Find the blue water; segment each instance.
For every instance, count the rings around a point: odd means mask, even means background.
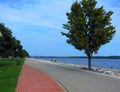
[[[106,68],[111,68],[115,69],[120,70],[120,59],[97,59],[93,58],[92,61],[92,65],[93,67]],[[79,65],[83,65],[87,66],[88,65],[88,61],[87,58],[39,58],[45,60],[51,60],[49,61],[53,60],[54,62],[54,60],[64,63],[75,64]]]

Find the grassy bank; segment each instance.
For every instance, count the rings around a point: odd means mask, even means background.
[[[20,62],[21,62],[21,65],[16,65],[16,60],[8,59],[6,59],[0,58],[0,92],[15,92],[15,90],[17,83],[18,77],[20,73],[22,66],[23,62],[24,64],[24,59],[18,58],[20,59],[16,59]]]

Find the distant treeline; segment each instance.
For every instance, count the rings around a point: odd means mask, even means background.
[[[88,58],[85,56],[30,56],[33,58]],[[120,59],[120,56],[94,56],[91,58],[102,59]]]

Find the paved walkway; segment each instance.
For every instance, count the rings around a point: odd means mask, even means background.
[[[120,92],[120,80],[118,79],[117,79],[110,77],[95,73],[94,72],[84,71],[79,68],[75,67],[68,66],[63,64],[52,63],[48,62],[48,63],[42,60],[37,59],[27,58],[25,64],[33,67],[40,70],[44,71],[44,72],[49,74],[54,77],[57,81],[59,81],[62,86],[66,89],[66,92]]]
[[[52,79],[46,74],[45,73],[34,68],[30,66],[24,65],[23,66],[21,73],[19,77],[18,84],[16,90],[16,92],[64,92],[62,88]]]

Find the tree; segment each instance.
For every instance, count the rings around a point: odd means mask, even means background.
[[[5,57],[13,56],[12,57],[12,58],[17,57],[25,57],[30,55],[27,53],[27,51],[23,50],[23,48],[19,40],[17,40],[14,36],[13,38],[12,33],[10,29],[6,27],[5,26],[3,23],[0,23],[0,31],[2,35],[0,39],[0,56]]]
[[[22,57],[29,57],[29,53],[24,49],[22,51]]]
[[[77,1],[73,3],[71,7],[71,11],[66,13],[66,14],[68,18],[68,22],[65,24],[63,24],[63,28],[68,30],[68,32],[67,33],[63,32],[62,31],[62,35],[66,36],[68,39],[67,38],[67,43],[73,45],[76,49],[80,50],[84,50],[86,55],[87,55],[88,59],[88,68],[91,69],[91,59],[94,52],[96,54],[101,46],[105,44],[110,42],[115,33],[115,27],[112,26],[111,21],[111,16],[113,13],[112,11],[108,11],[108,12],[103,9],[103,6],[96,8],[97,1],[93,0],[81,0],[81,2],[79,2]]]
[[[3,23],[1,23],[0,26],[0,30],[2,34],[2,36],[0,40],[0,50],[1,54],[0,52],[1,56],[5,56],[8,57],[10,52],[10,50],[12,46],[11,42],[12,38],[12,36],[11,32],[12,34],[11,30],[6,27],[5,27]]]

